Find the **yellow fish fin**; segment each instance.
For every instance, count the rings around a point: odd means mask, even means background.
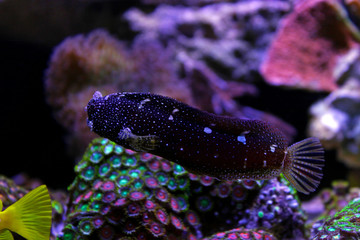
[[[52,210],[51,201],[46,185],[41,185],[27,194],[12,205],[7,208],[4,212],[9,223],[7,228],[17,233],[28,240],[49,240],[50,236],[51,223],[52,215]]]
[[[0,231],[0,240],[14,240],[14,239],[10,231],[6,229],[4,229]]]

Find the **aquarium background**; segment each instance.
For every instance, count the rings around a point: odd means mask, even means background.
[[[1,108],[0,126],[3,142],[3,156],[1,162],[2,197],[17,194],[8,190],[11,184],[27,191],[42,183],[57,193],[61,192],[61,197],[52,197],[64,208],[54,223],[52,237],[78,236],[98,237],[111,225],[111,239],[121,235],[132,237],[143,232],[150,238],[166,238],[180,230],[183,238],[224,239],[232,234],[240,239],[241,234],[268,236],[272,239],[318,239],[322,236],[360,238],[356,197],[359,197],[360,137],[359,24],[360,5],[358,1],[303,0],[295,1],[250,1],[185,0],[171,1],[151,0],[127,1],[65,0],[51,1],[1,0],[0,4]],[[224,208],[216,203],[228,196],[216,198],[211,193],[220,187],[218,182],[205,183],[194,177],[182,194],[190,206],[178,211],[172,206],[170,200],[154,202],[162,207],[168,216],[177,216],[186,226],[181,229],[160,221],[158,216],[152,216],[160,225],[148,225],[131,230],[117,227],[117,223],[97,227],[88,217],[73,223],[70,212],[90,211],[80,206],[85,200],[75,202],[76,197],[95,187],[95,180],[88,181],[81,191],[76,184],[82,182],[81,163],[97,168],[88,157],[93,150],[87,146],[106,146],[97,137],[86,125],[85,106],[97,89],[104,94],[125,91],[152,92],[172,97],[206,111],[222,115],[269,121],[283,131],[291,144],[313,135],[320,139],[325,149],[324,175],[318,190],[309,195],[298,194],[284,183],[293,192],[279,193],[297,199],[298,204],[292,213],[299,212],[299,221],[292,221],[288,232],[275,225],[289,220],[282,214],[274,215],[278,222],[263,219],[259,214],[264,204],[258,201],[259,196],[268,197],[270,185],[261,184],[239,202],[256,212],[254,216],[247,212],[226,212],[226,216],[232,219],[228,226],[212,227],[203,220]],[[133,217],[130,213],[120,225],[144,223],[140,218],[145,211],[145,196],[140,195],[140,200],[128,198],[126,204],[112,207],[117,211],[133,201],[140,204],[140,213]],[[200,210],[192,206],[200,196],[193,192],[197,185],[205,186],[202,191],[214,204],[209,210]],[[150,167],[146,160],[128,168]],[[343,225],[335,223],[343,217],[352,224]],[[87,233],[83,228],[89,221],[92,228]],[[200,223],[190,221],[193,212]],[[65,225],[68,230],[69,235],[60,232]],[[259,226],[268,229],[267,233],[259,232]],[[184,173],[183,178],[191,179],[191,173]],[[215,233],[212,228],[224,234],[210,236]],[[179,198],[178,192],[167,191]],[[170,172],[168,176],[178,176],[176,172]],[[320,203],[322,212],[315,209]],[[106,175],[97,178],[106,181]],[[336,214],[349,203],[348,208]],[[8,198],[9,204],[17,199]],[[165,230],[156,233],[155,228]],[[137,192],[146,192],[144,187]]]

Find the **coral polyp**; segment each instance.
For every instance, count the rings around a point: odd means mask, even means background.
[[[205,176],[200,176],[189,173],[180,166],[160,157],[147,153],[138,153],[120,146],[106,139],[98,138],[93,141],[85,153],[83,158],[75,168],[77,176],[69,188],[70,194],[66,225],[59,239],[115,239],[123,237],[147,239],[198,239],[241,226],[249,228],[256,226],[266,227],[280,235],[286,231],[278,226],[279,222],[287,223],[287,226],[300,232],[304,232],[302,225],[304,218],[298,209],[299,204],[290,207],[288,198],[291,193],[291,189],[276,180],[270,181],[254,181],[250,180],[222,182],[211,177]],[[268,194],[272,197],[278,198],[269,208],[263,209],[262,203]],[[275,185],[283,187],[273,191]],[[276,221],[268,216],[276,216]],[[264,217],[259,217],[263,211]]]
[[[360,198],[355,198],[345,207],[340,211],[336,213],[333,217],[329,217],[322,226],[318,229],[319,231],[313,240],[328,239],[360,239],[360,215],[359,211],[360,207]]]

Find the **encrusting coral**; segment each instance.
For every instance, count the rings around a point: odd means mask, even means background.
[[[324,224],[332,218],[336,218],[339,212],[342,212],[344,207],[346,207],[352,200],[360,197],[360,189],[355,187],[351,188],[348,182],[342,180],[332,181],[332,188],[327,188],[323,189],[320,193],[308,202],[303,203],[303,209],[309,216],[307,225],[309,226],[311,233],[311,238],[318,237],[323,235],[327,228],[325,227],[328,223]],[[359,210],[354,209],[353,213],[347,213],[357,216],[360,212]],[[344,235],[337,233],[332,236],[338,235],[343,237],[347,234],[345,230]],[[331,238],[324,238],[327,239],[333,239]],[[319,232],[323,232],[321,235]],[[340,239],[339,237],[334,239]]]
[[[148,153],[138,153],[124,148],[106,139],[99,138],[94,140],[75,169],[77,176],[75,180],[69,188],[70,194],[69,209],[67,216],[66,225],[60,239],[75,239],[79,237],[91,239],[115,239],[120,237],[154,239],[152,238],[169,239],[197,239],[241,226],[252,227],[266,227],[270,232],[274,232],[283,239],[291,239],[294,233],[304,235],[304,217],[292,189],[276,180],[263,182],[246,180],[221,182],[213,178],[191,174],[178,165]],[[282,226],[286,226],[295,231],[289,231]]]
[[[202,7],[191,7],[160,5],[152,13],[147,13],[135,8],[131,9],[123,15],[129,23],[133,31],[172,47],[174,54],[174,59],[180,67],[182,74],[191,87],[195,100],[196,106],[204,110],[221,114],[233,114],[238,105],[231,98],[249,94],[256,94],[256,88],[250,84],[255,81],[257,71],[266,48],[270,42],[281,17],[290,10],[291,4],[281,1],[241,1],[237,2],[222,2],[210,4]]]
[[[333,239],[360,239],[360,198],[355,198],[346,206],[340,211],[336,213],[333,217],[329,217],[322,226],[318,228],[319,231],[313,239],[314,240],[319,240],[324,239],[328,240]]]
[[[349,67],[359,56],[358,48],[359,30],[352,23],[343,7],[339,1],[329,0],[305,0],[298,3],[293,12],[284,18],[281,26],[275,38],[261,67],[261,72],[264,77],[270,84],[277,85],[282,85],[318,91],[330,91],[334,90],[338,87],[336,82]]]
[[[250,230],[243,228],[237,228],[228,231],[217,233],[209,237],[204,238],[203,240],[230,240],[234,239],[246,240],[250,239],[259,240],[261,239],[266,240],[274,240],[278,239],[276,238],[271,234],[263,230]]]

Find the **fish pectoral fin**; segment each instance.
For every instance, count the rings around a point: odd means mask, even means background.
[[[121,130],[120,130],[118,134],[118,138],[121,140],[127,141],[132,138],[136,137],[136,135],[132,133],[130,128],[125,128]]]
[[[6,229],[4,229],[0,231],[0,240],[14,240],[14,239],[10,231]]]
[[[133,150],[140,152],[146,152],[148,151],[155,150],[158,145],[159,141],[159,137],[155,135],[148,135],[142,136],[132,133],[130,128],[125,128],[119,132],[118,136],[120,140],[124,140]]]
[[[135,151],[142,152],[147,152],[153,150],[154,150],[158,147],[159,139],[157,136],[153,135],[150,135],[146,136],[138,136],[130,141],[129,140],[129,144]]]

